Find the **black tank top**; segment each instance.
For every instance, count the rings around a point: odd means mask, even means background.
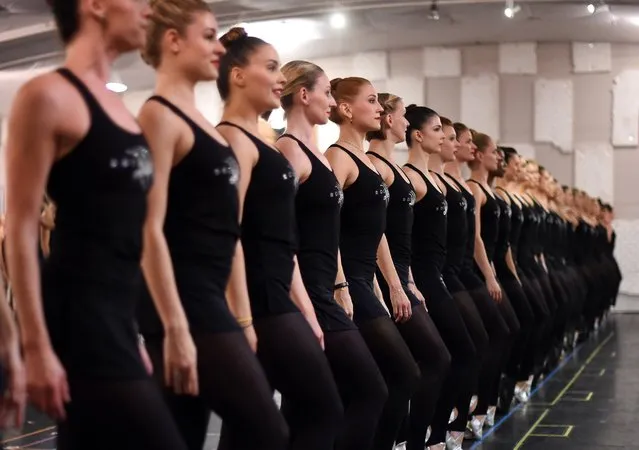
[[[516,263],[518,254],[520,237],[524,219],[522,208],[516,203],[513,196],[505,190],[501,188],[499,188],[510,200],[511,211],[510,232],[509,241],[514,263],[515,261]]]
[[[300,272],[306,289],[313,304],[318,321],[324,331],[341,331],[355,328],[353,323],[334,299],[334,286],[337,274],[337,264],[340,230],[340,212],[344,198],[344,194],[334,173],[301,141],[289,134],[284,134],[280,138],[286,137],[295,141],[311,162],[311,172],[308,178],[299,185],[295,200],[298,244],[299,248],[297,256]]]
[[[411,164],[405,164],[421,176],[427,187],[426,195],[414,205],[414,223],[412,234],[413,264],[418,265],[424,265],[431,266],[440,271],[443,267],[446,259],[447,221],[448,204],[444,195],[429,180],[423,172]]]
[[[447,253],[444,271],[449,271],[457,275],[461,270],[467,245],[468,234],[467,213],[467,202],[463,192],[455,189],[452,182],[445,177],[433,171],[447,187],[446,199],[448,206],[447,229]]]
[[[518,254],[518,262],[522,267],[527,269],[536,264],[534,257],[534,242],[536,238],[536,230],[538,218],[534,209],[526,203],[522,201],[522,211],[524,219],[520,234]]]
[[[334,174],[326,165],[321,162],[305,144],[290,134],[285,134],[281,137],[287,137],[293,139],[310,160],[312,169],[311,174],[305,182],[299,185],[295,201],[298,243],[299,247],[298,261],[305,284],[320,284],[332,290],[336,279],[340,224],[340,210],[344,200],[344,195]]]
[[[341,213],[340,248],[343,268],[347,276],[372,281],[375,272],[378,246],[386,227],[386,210],[390,194],[380,175],[369,167],[350,151],[339,145],[335,144],[330,147],[338,147],[351,157],[357,165],[359,172],[358,176],[354,183],[344,190],[344,202]]]
[[[51,254],[44,264],[45,268],[70,275],[77,281],[100,282],[106,286],[139,285],[142,281],[140,265],[142,250],[142,231],[147,209],[147,193],[153,182],[153,164],[144,136],[140,133],[132,133],[121,128],[110,118],[84,83],[65,67],[57,71],[79,91],[88,108],[91,120],[90,128],[84,137],[70,153],[54,163],[51,169],[46,189],[56,206],[56,232],[52,234]]]
[[[410,181],[407,182],[404,177],[394,165],[382,156],[374,152],[367,152],[382,161],[391,168],[394,176],[394,181],[388,188],[390,197],[387,210],[386,219],[386,228],[385,232],[392,258],[401,281],[404,286],[406,286],[409,278],[409,271],[411,260],[411,239],[413,220],[413,207],[415,203],[415,191]]]
[[[489,262],[493,262],[498,237],[500,212],[499,206],[495,197],[488,192],[483,186],[483,185],[475,180],[470,179],[469,182],[473,182],[479,186],[484,193],[487,201],[481,206],[480,218],[481,222],[481,236]]]
[[[500,212],[499,217],[498,234],[495,249],[494,259],[497,261],[505,262],[507,252],[510,246],[510,238],[511,226],[512,210],[510,204],[499,196],[495,194],[495,199],[499,207]]]
[[[297,187],[297,180],[293,170],[284,156],[257,137],[238,125],[228,122],[221,122],[218,126],[232,126],[243,132],[255,145],[259,155],[258,163],[252,168],[251,179],[244,201],[241,229],[241,237],[245,260],[247,283],[253,316],[257,318],[299,311],[290,298],[290,290],[294,266],[295,246],[295,198]]]
[[[466,210],[467,238],[462,267],[463,272],[474,273],[474,259],[475,237],[475,232],[476,228],[475,221],[475,208],[476,202],[473,194],[466,189],[463,185],[451,176],[448,177],[458,186],[464,197],[467,205]]]
[[[212,137],[181,110],[162,96],[152,96],[148,100],[157,102],[166,107],[187,124],[193,133],[194,139],[191,149],[171,170],[168,186],[166,215],[164,225],[164,234],[170,252],[176,283],[191,329],[201,331],[217,331],[221,329],[232,329],[237,326],[227,313],[221,318],[220,308],[226,309],[225,291],[229,277],[236,244],[239,234],[239,201],[238,196],[239,166],[231,148],[223,145]],[[161,323],[147,291],[140,310],[140,329],[144,334],[162,331]]]

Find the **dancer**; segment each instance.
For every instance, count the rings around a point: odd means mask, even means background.
[[[520,325],[520,331],[512,347],[511,353],[507,360],[504,371],[504,376],[499,394],[500,412],[507,413],[516,390],[520,392],[533,372],[534,359],[527,355],[534,356],[534,347],[530,347],[535,321],[533,310],[518,278],[512,257],[511,248],[511,235],[514,219],[513,213],[518,207],[511,200],[507,192],[502,188],[496,187],[493,191],[500,210],[498,232],[493,259],[493,266],[501,286],[512,306]],[[504,175],[506,164],[504,151],[498,147],[498,165],[496,170],[489,173],[487,182],[489,186],[496,185],[501,181]],[[527,401],[527,398],[520,396],[519,400]]]
[[[478,392],[479,372],[481,361],[485,356],[489,343],[489,335],[485,328],[481,316],[473,299],[459,277],[464,258],[467,240],[474,238],[468,234],[467,202],[461,188],[448,176],[444,175],[444,165],[455,161],[457,152],[460,146],[455,130],[451,121],[444,117],[440,117],[445,138],[441,146],[441,152],[430,155],[428,161],[430,172],[435,175],[434,180],[445,195],[448,208],[447,214],[446,251],[446,258],[442,272],[444,283],[454,299],[477,351],[475,373],[467,374],[471,381],[467,386],[467,390],[460,395],[456,403],[458,413],[457,417],[448,427],[450,431],[447,441],[449,450],[461,449],[469,416],[476,407],[478,398],[472,395]]]
[[[10,118],[8,148],[7,248],[11,283],[16,295],[29,396],[34,405],[58,421],[57,449],[186,449],[159,390],[143,366],[134,325],[136,302],[143,284],[140,263],[142,251],[142,229],[147,207],[147,193],[153,181],[153,167],[143,134],[119,97],[105,87],[114,58],[143,47],[150,9],[146,3],[131,0],[84,3],[53,0],[53,12],[66,49],[64,68],[32,79],[19,90]],[[56,205],[56,229],[51,244],[51,254],[39,270],[37,246],[42,197],[45,190]],[[193,371],[195,359],[187,350],[193,344],[186,328],[166,347],[173,363],[169,369],[184,375]],[[176,304],[157,305],[170,311]]]
[[[332,108],[330,119],[340,127],[339,139],[327,150],[326,155],[344,192],[344,201],[341,212],[340,246],[344,275],[348,284],[354,307],[354,321],[358,326],[386,381],[389,395],[377,428],[373,448],[377,450],[390,450],[397,439],[401,424],[407,412],[408,403],[419,382],[419,369],[408,347],[391,319],[382,299],[377,297],[374,291],[374,280],[377,261],[384,279],[390,288],[392,318],[397,322],[407,322],[411,316],[411,306],[394,265],[384,233],[386,226],[386,207],[390,196],[383,180],[363,150],[364,139],[367,132],[380,130],[383,109],[378,102],[376,90],[368,80],[356,77],[331,80],[332,94],[336,103]]]
[[[409,156],[405,171],[416,192],[416,202],[414,206],[414,221],[412,231],[412,267],[415,283],[420,291],[427,293],[429,312],[452,357],[451,371],[442,388],[436,411],[431,424],[432,430],[428,443],[431,449],[442,449],[446,447],[446,433],[451,412],[461,397],[471,390],[473,378],[477,376],[477,352],[463,319],[442,278],[442,270],[446,259],[447,203],[444,195],[428,171],[429,156],[440,151],[445,137],[440,119],[436,112],[428,108],[410,104],[405,114],[409,124],[406,134],[406,141],[409,148]],[[469,406],[467,400],[463,410]]]
[[[459,145],[454,161],[447,162],[444,169],[448,179],[454,181],[461,191],[466,201],[466,221],[467,227],[466,246],[458,277],[471,296],[476,307],[480,314],[484,328],[488,334],[489,344],[483,355],[477,386],[477,394],[478,400],[471,420],[468,425],[468,438],[475,439],[481,439],[484,426],[491,426],[495,423],[496,405],[493,400],[494,380],[499,378],[499,367],[497,363],[509,337],[509,328],[502,317],[496,304],[487,289],[486,284],[477,274],[475,267],[476,217],[476,203],[474,195],[469,185],[462,176],[462,165],[471,163],[476,157],[477,149],[470,129],[462,123],[454,123],[455,134]]]
[[[167,402],[190,450],[201,450],[205,445],[211,409],[222,419],[224,431],[220,449],[285,449],[287,444],[287,427],[272,398],[272,392],[262,368],[252,350],[256,348],[255,330],[250,320],[251,310],[244,278],[238,269],[229,280],[234,257],[241,258],[239,235],[239,205],[237,184],[241,176],[233,151],[215,128],[196,108],[194,87],[197,82],[217,80],[219,60],[226,51],[216,37],[218,26],[208,4],[202,0],[159,0],[154,2],[143,57],[157,72],[154,94],[141,108],[139,120],[149,144],[155,168],[155,181],[150,193],[142,264],[149,289],[144,295],[139,314],[140,328],[156,370],[155,374],[160,386],[171,373],[164,374],[163,341],[171,342],[171,335],[165,338],[160,319],[152,306],[151,296],[161,303],[181,302],[197,351],[200,395],[196,397],[166,390]],[[243,259],[235,265],[243,266]]]
[[[496,407],[498,399],[501,376],[513,348],[513,344],[519,335],[521,326],[508,297],[501,287],[494,268],[494,259],[499,235],[501,211],[497,200],[488,183],[489,173],[496,171],[500,163],[500,157],[496,146],[491,138],[483,133],[475,132],[472,137],[477,149],[476,158],[468,163],[471,173],[469,184],[475,198],[475,265],[477,274],[485,281],[487,288],[507,326],[508,333],[502,343],[501,351],[493,362],[497,367],[490,380],[491,387],[489,399],[489,406]]]
[[[287,157],[300,182],[296,197],[296,216],[298,243],[298,261],[302,278],[311,300],[324,335],[325,351],[345,407],[345,414],[335,450],[367,450],[371,448],[376,427],[388,394],[384,380],[362,336],[350,318],[353,312],[348,285],[344,277],[339,256],[340,212],[343,201],[343,193],[327,159],[313,141],[313,126],[327,124],[331,109],[335,105],[329,80],[321,68],[312,63],[304,61],[291,61],[283,66],[282,71],[287,80],[281,98],[287,121],[286,130],[275,145]]]
[[[218,129],[234,149],[240,168],[239,194],[242,211],[241,238],[246,270],[246,277],[254,325],[259,342],[257,353],[272,386],[282,394],[282,410],[290,428],[290,450],[324,450],[333,449],[343,415],[343,407],[327,360],[322,351],[324,338],[311,301],[304,287],[295,255],[295,195],[298,183],[296,174],[284,156],[276,149],[258,138],[258,117],[280,106],[280,99],[286,80],[280,70],[279,56],[273,47],[260,39],[246,34],[242,28],[233,28],[221,38],[227,53],[221,57],[217,84],[220,95],[225,102],[223,117]],[[233,270],[242,270],[236,257]]]
[[[415,191],[408,177],[394,161],[394,149],[396,144],[404,142],[408,123],[404,117],[406,110],[401,98],[391,94],[384,93],[377,95],[383,110],[381,117],[381,129],[367,133],[365,138],[371,142],[367,154],[388,188],[390,197],[387,209],[385,234],[394,264],[405,292],[411,302],[412,314],[408,321],[396,324],[419,366],[421,373],[421,377],[418,389],[411,399],[407,434],[406,438],[408,450],[417,449],[423,450],[427,434],[427,429],[435,412],[440,390],[450,366],[450,355],[436,327],[424,306],[425,300],[421,292],[416,288],[411,271],[411,237],[413,222],[413,207],[415,199]],[[390,291],[381,270],[377,269],[377,277],[387,308],[393,310]]]

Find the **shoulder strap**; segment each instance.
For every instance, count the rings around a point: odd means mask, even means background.
[[[256,146],[259,150],[260,146],[268,145],[256,136],[241,126],[231,122],[227,121],[221,121],[218,125],[226,126],[230,126],[235,128],[239,130],[249,138]]]
[[[57,72],[64,78],[73,86],[77,89],[85,101],[91,109],[95,108],[99,111],[102,111],[102,108],[93,94],[82,80],[69,69],[65,67],[57,68]]]
[[[183,120],[192,128],[200,128],[192,119],[174,104],[164,97],[158,95],[154,95],[147,99],[147,102],[154,101],[159,103],[166,107]]]
[[[440,174],[436,172],[433,172],[445,185],[459,193],[461,193],[461,188],[456,187],[458,186],[453,186],[450,181],[447,181],[445,177]]]
[[[403,166],[405,167],[409,167],[420,175],[428,187],[430,184],[427,177],[426,176],[423,172],[412,164],[408,163]]]
[[[277,138],[277,140],[279,140],[283,138],[288,138],[296,142],[300,148],[311,160],[312,163],[313,159],[310,157],[316,157],[314,156],[312,151],[308,148],[306,144],[299,139],[293,135],[288,133],[284,133]]]

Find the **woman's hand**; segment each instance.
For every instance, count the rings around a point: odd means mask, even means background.
[[[195,396],[199,394],[197,363],[197,352],[190,333],[186,330],[170,331],[165,334],[164,345],[164,359],[165,381],[166,385],[172,387],[176,394],[185,394]]]
[[[409,291],[414,295],[417,297],[417,298],[422,304],[427,311],[428,311],[426,304],[426,300],[424,296],[421,292],[416,286],[414,282],[409,282],[408,287]]]
[[[55,420],[60,421],[66,418],[65,404],[71,401],[69,387],[65,370],[51,347],[45,347],[43,348],[27,350],[25,353],[25,362],[27,393],[31,402],[39,409]]]
[[[4,392],[0,392],[0,430],[11,427],[20,428],[22,427],[26,403],[26,388],[25,371],[17,343],[9,344],[6,349],[2,349],[2,353],[0,356],[0,367],[4,371],[3,375],[5,380]]]
[[[337,289],[334,293],[334,297],[336,301],[344,310],[348,317],[352,320],[354,312],[352,300],[347,286],[343,288]]]
[[[255,330],[252,324],[245,327],[243,327],[243,331],[246,338],[250,347],[254,353],[256,353],[258,340]]]
[[[487,288],[491,296],[497,303],[501,302],[502,298],[502,293],[501,288],[495,278],[490,278],[492,279],[487,280],[486,285],[487,283]]]
[[[317,320],[316,316],[313,311],[313,314],[308,314],[305,316],[312,330],[319,342],[323,350],[325,349],[324,338],[323,330],[321,328]]]
[[[412,314],[412,310],[410,302],[402,286],[398,286],[390,287],[390,296],[391,302],[393,309],[393,316],[396,322],[401,323],[405,322],[409,320]]]

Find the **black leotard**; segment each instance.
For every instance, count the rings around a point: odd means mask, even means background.
[[[232,149],[219,143],[178,108],[163,97],[154,96],[149,99],[165,106],[186,123],[193,132],[194,139],[192,148],[171,170],[168,187],[166,216],[164,226],[164,233],[170,253],[177,288],[192,332],[214,332],[238,330],[239,326],[227,307],[225,294],[236,244],[239,234],[239,206],[237,186],[239,179],[239,168]],[[143,334],[162,332],[161,323],[147,291],[141,303],[139,318],[140,330]]]
[[[333,147],[339,148],[352,158],[358,168],[358,178],[344,190],[344,202],[341,213],[340,242],[340,248],[344,272],[347,279],[354,307],[354,320],[358,324],[369,320],[389,315],[374,293],[373,286],[373,280],[376,268],[377,251],[379,243],[386,226],[386,209],[389,199],[389,192],[380,175],[365,164],[353,153],[341,146],[334,143]]]
[[[419,299],[409,291],[408,286],[411,257],[411,238],[413,219],[413,208],[415,201],[415,190],[410,181],[406,181],[405,176],[401,174],[395,165],[382,156],[374,152],[367,152],[389,166],[394,176],[394,181],[388,188],[390,197],[387,209],[385,234],[387,239],[393,262],[403,287],[412,305],[416,306],[420,304]],[[385,294],[384,298],[390,311],[392,308],[389,296]],[[378,269],[378,280],[382,285],[381,273]]]
[[[259,159],[252,171],[251,180],[245,196],[241,229],[241,236],[245,259],[247,281],[253,317],[257,318],[299,311],[290,298],[290,291],[294,266],[295,244],[295,196],[297,188],[297,180],[294,172],[285,157],[252,134],[232,122],[221,122],[220,125],[232,126],[243,132],[254,144],[259,154]]]
[[[305,287],[313,304],[318,321],[324,331],[337,331],[357,328],[346,315],[343,309],[334,299],[333,290],[336,279],[340,224],[340,211],[344,198],[343,192],[332,170],[322,163],[304,143],[290,134],[281,136],[293,139],[308,158],[311,164],[311,172],[308,178],[299,185],[295,201],[296,211],[298,246],[298,262]]]
[[[123,129],[113,122],[83,82],[66,68],[57,71],[78,90],[88,108],[91,120],[89,131],[69,154],[53,163],[46,188],[56,206],[56,233],[52,236],[50,257],[42,263],[43,307],[53,345],[67,371],[69,378],[98,379],[142,379],[147,377],[138,349],[136,332],[134,325],[136,306],[143,280],[140,265],[142,250],[142,230],[147,208],[147,193],[153,181],[153,165],[144,135]]]
[[[447,250],[446,261],[443,270],[443,274],[444,280],[450,292],[455,293],[466,289],[459,277],[462,267],[467,246],[468,233],[467,202],[463,192],[454,188],[452,181],[445,176],[435,173],[446,186],[446,199],[448,206],[447,233]]]

